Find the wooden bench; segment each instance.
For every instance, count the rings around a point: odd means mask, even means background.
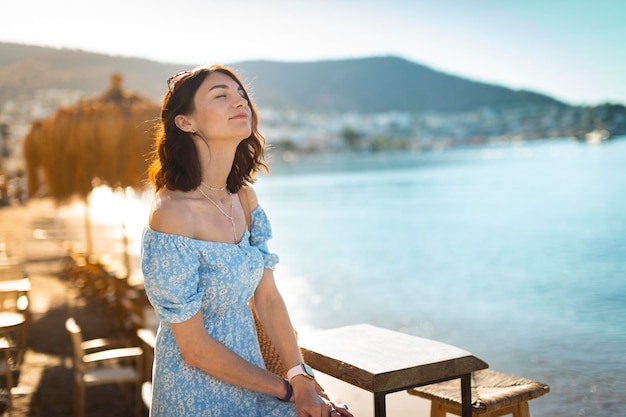
[[[549,386],[539,382],[486,369],[474,372],[471,378],[472,416],[495,417],[511,414],[515,417],[530,417],[528,401],[541,396],[549,392]],[[445,417],[447,413],[461,415],[461,398],[458,394],[458,386],[449,382],[444,382],[410,389],[407,393],[431,400],[431,417]]]
[[[305,361],[314,369],[368,391],[374,393],[374,408],[376,417],[386,417],[386,394],[443,381],[460,379],[461,383],[455,380],[456,393],[461,399],[463,417],[471,417],[472,413],[470,398],[470,377],[473,372],[489,367],[486,363],[463,350],[450,345],[389,330],[366,324],[362,324],[326,330],[305,335],[300,335],[299,342]]]

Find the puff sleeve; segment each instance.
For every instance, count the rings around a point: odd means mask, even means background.
[[[182,236],[168,234],[157,232],[151,229],[145,229],[142,238],[141,261],[146,293],[160,321],[177,323],[185,321],[194,316],[201,308],[203,292],[199,284],[199,259],[197,253]]]
[[[279,261],[279,258],[277,254],[270,252],[267,243],[272,236],[271,226],[268,218],[264,210],[259,206],[251,211],[251,229],[250,244],[259,250],[263,256],[264,263],[264,267],[268,269],[274,270]]]

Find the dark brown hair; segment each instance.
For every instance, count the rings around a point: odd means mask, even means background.
[[[258,112],[239,76],[230,68],[218,64],[195,69],[184,75],[171,87],[164,97],[160,115],[160,121],[154,144],[149,171],[150,181],[156,190],[166,187],[172,190],[190,191],[198,187],[201,181],[201,167],[197,151],[190,133],[182,131],[175,123],[174,118],[180,114],[191,114],[194,110],[194,97],[198,88],[211,73],[218,72],[229,76],[243,88],[251,111],[251,135],[240,142],[236,150],[234,161],[227,179],[227,189],[232,193],[236,193],[244,184],[255,182],[255,174],[262,169],[270,172],[264,161],[265,138],[258,132]]]

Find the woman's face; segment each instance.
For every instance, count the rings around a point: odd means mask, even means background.
[[[234,139],[241,141],[251,135],[251,117],[252,113],[244,89],[233,79],[228,75],[218,72],[213,72],[207,76],[196,92],[194,98],[195,111],[191,115],[195,129],[200,135],[208,140],[229,140]]]

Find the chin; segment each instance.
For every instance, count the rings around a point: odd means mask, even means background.
[[[251,136],[252,132],[252,130],[251,129],[247,129],[243,131],[240,136],[242,138],[241,140],[245,139]]]

